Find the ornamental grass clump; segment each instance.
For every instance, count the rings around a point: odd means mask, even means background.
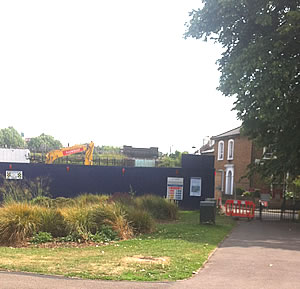
[[[141,210],[145,210],[150,213],[153,218],[160,220],[174,220],[178,218],[178,209],[177,205],[173,202],[164,198],[158,196],[152,195],[146,195],[138,197],[135,200],[136,207],[140,208]]]
[[[60,211],[59,209],[54,208],[50,208],[40,207],[38,211],[39,218],[40,220],[39,225],[37,229],[40,232],[46,232],[51,234],[54,238],[66,236],[69,232],[68,226],[66,221],[63,215]]]
[[[103,204],[93,208],[91,216],[91,220],[93,224],[94,230],[101,231],[101,225],[110,225],[113,230],[117,232],[120,239],[130,239],[133,235],[133,230],[126,218],[126,213],[121,207],[121,206],[115,203],[103,203]]]
[[[107,202],[107,201],[109,198],[109,196],[107,195],[92,194],[84,193],[86,194],[82,194],[74,198],[74,200],[77,206],[83,206],[94,205],[98,205]]]
[[[39,212],[40,208],[36,206],[32,206],[26,203],[10,203],[0,208],[0,243],[7,245],[17,244],[22,242],[33,235],[37,230],[40,225],[40,216]]]
[[[146,211],[132,206],[130,207],[123,208],[126,210],[126,217],[128,221],[132,227],[135,234],[141,234],[150,233],[154,232],[156,227],[153,217]]]
[[[89,207],[69,206],[71,207],[66,207],[59,209],[59,210],[63,217],[66,224],[66,231],[70,234],[74,234],[80,237],[80,239],[87,240],[90,232],[95,231],[94,228],[93,224],[91,221],[91,215],[92,209],[93,208]]]

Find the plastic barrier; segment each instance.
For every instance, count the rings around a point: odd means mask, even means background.
[[[225,212],[227,216],[245,217],[251,219],[249,218],[254,218],[255,210],[255,206],[254,202],[250,201],[234,200],[227,200],[225,204]]]

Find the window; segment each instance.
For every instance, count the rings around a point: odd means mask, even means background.
[[[218,142],[218,160],[223,160],[224,158],[224,140],[223,142],[222,140]]]
[[[228,142],[228,152],[227,159],[229,160],[233,160],[234,150],[234,140],[232,139],[231,138]]]
[[[226,181],[225,194],[232,195],[233,195],[234,176],[234,170],[233,166],[229,165],[226,168]]]

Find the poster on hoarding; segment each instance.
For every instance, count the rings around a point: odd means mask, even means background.
[[[191,178],[190,181],[190,196],[195,196],[200,197],[201,195],[201,178]]]
[[[21,171],[6,171],[6,179],[23,179],[23,172]]]
[[[171,200],[182,200],[183,198],[183,183],[184,179],[183,178],[169,177],[167,179],[167,198]]]

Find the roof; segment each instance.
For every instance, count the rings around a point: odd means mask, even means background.
[[[214,136],[210,139],[214,140],[217,139],[224,138],[237,135],[240,135],[240,132],[241,126],[236,128],[221,134],[217,135],[218,136]]]

